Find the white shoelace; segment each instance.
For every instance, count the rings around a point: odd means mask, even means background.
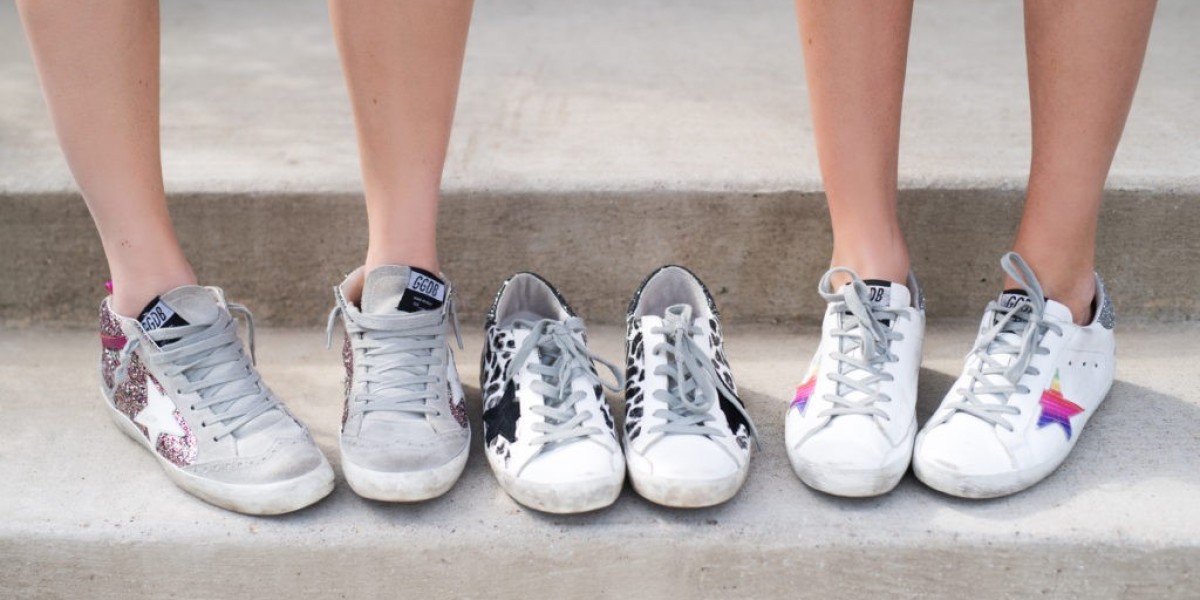
[[[363,352],[355,357],[355,382],[364,384],[364,390],[356,395],[349,408],[349,415],[381,411],[388,411],[422,416],[427,415],[440,416],[440,411],[427,403],[449,394],[449,385],[446,376],[449,351],[442,353],[436,352],[446,347],[445,334],[446,313],[451,317],[460,349],[462,342],[454,309],[454,297],[449,295],[446,312],[436,310],[388,315],[357,314],[353,320],[345,319],[345,329],[350,336],[358,336],[360,342],[355,346]],[[339,304],[331,310],[327,323],[327,348],[332,347],[332,338],[338,316],[345,313]]]
[[[189,407],[193,411],[208,410],[212,413],[199,424],[215,442],[231,434],[260,415],[276,407],[277,402],[270,394],[254,367],[255,334],[252,314],[244,305],[229,303],[226,311],[219,311],[217,320],[210,324],[194,324],[156,329],[145,333],[148,338],[156,343],[168,341],[154,357],[165,377],[181,376],[188,382],[175,390],[177,394],[196,393],[201,399]],[[139,337],[132,337],[121,352],[116,377],[118,382],[126,377],[133,352],[142,343]],[[250,356],[246,354],[237,333],[237,323],[229,312],[241,312],[246,318],[249,332]]]
[[[992,317],[993,325],[979,335],[967,361],[974,359],[978,364],[967,371],[970,378],[966,388],[957,390],[964,399],[946,405],[951,411],[946,418],[960,412],[972,415],[990,424],[1000,426],[1012,431],[1013,426],[1004,415],[1020,415],[1020,408],[1007,403],[1013,393],[1025,394],[1031,391],[1020,382],[1024,375],[1039,375],[1039,369],[1029,366],[1034,356],[1048,354],[1049,350],[1040,344],[1048,331],[1062,336],[1062,326],[1044,320],[1046,304],[1041,286],[1032,270],[1018,254],[1010,252],[1004,256],[1001,262],[1003,270],[1026,291],[1029,300],[1010,307],[1003,307],[997,300],[989,303],[986,313]]]
[[[758,443],[757,432],[752,420],[733,392],[717,373],[711,361],[693,339],[694,335],[703,335],[703,331],[693,323],[691,306],[681,304],[669,307],[664,316],[662,325],[651,329],[651,333],[663,335],[665,340],[654,347],[651,352],[656,355],[667,354],[667,363],[656,368],[653,374],[665,376],[668,382],[667,390],[655,390],[654,397],[667,404],[667,408],[658,410],[653,414],[665,422],[649,429],[650,433],[723,436],[724,432],[708,424],[714,417],[711,411],[713,404],[718,402],[721,392],[726,395],[737,412],[744,418],[751,436]],[[709,387],[704,382],[712,383],[711,393]]]
[[[833,303],[833,309],[839,316],[839,325],[831,329],[830,334],[838,341],[836,350],[827,355],[838,365],[828,377],[837,383],[835,391],[822,397],[834,406],[820,413],[819,417],[835,417],[845,415],[868,415],[890,420],[888,414],[874,403],[892,401],[889,396],[878,391],[878,383],[895,380],[893,376],[883,372],[884,365],[899,360],[890,350],[890,341],[903,340],[904,336],[890,326],[899,318],[907,318],[908,314],[898,310],[872,306],[863,299],[869,295],[869,287],[851,270],[839,267],[826,272],[819,285],[819,292],[826,301]],[[832,290],[832,277],[840,273],[851,275],[851,284],[840,292]],[[865,372],[865,376],[858,378],[849,376],[856,371]]]
[[[532,392],[543,396],[545,404],[532,406],[530,411],[544,418],[544,422],[534,423],[532,429],[542,435],[529,441],[531,445],[559,444],[586,438],[602,432],[598,427],[583,425],[593,416],[589,410],[578,411],[576,404],[589,396],[587,391],[571,389],[578,378],[583,378],[589,386],[603,387],[615,392],[623,390],[624,380],[618,367],[589,351],[582,340],[585,330],[583,321],[576,316],[563,321],[544,319],[537,321],[517,320],[513,322],[513,329],[525,329],[530,332],[507,366],[504,378],[509,381],[536,350],[541,360],[529,363],[525,368],[540,378],[532,382]],[[592,361],[600,362],[610,370],[616,383],[610,384],[599,377]],[[600,401],[606,402],[601,394]]]

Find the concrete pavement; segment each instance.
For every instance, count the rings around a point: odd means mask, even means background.
[[[579,517],[546,516],[522,509],[500,491],[479,451],[478,323],[467,323],[466,350],[457,357],[468,391],[475,446],[464,477],[444,499],[410,506],[369,502],[356,497],[341,480],[333,496],[307,511],[280,518],[248,518],[210,507],[173,488],[148,454],[120,434],[104,414],[97,391],[95,331],[0,329],[0,507],[0,595],[18,598],[133,598],[245,596],[414,597],[557,597],[978,597],[1195,598],[1200,592],[1195,570],[1200,563],[1200,476],[1194,457],[1200,434],[1200,328],[1195,324],[1118,325],[1118,382],[1064,466],[1041,485],[1010,498],[975,503],[942,496],[908,476],[892,494],[878,499],[846,501],[804,488],[791,471],[782,444],[782,415],[788,396],[817,340],[815,328],[730,328],[727,339],[730,361],[764,439],[740,496],[722,507],[692,511],[667,510],[646,503],[628,489],[613,508]],[[342,371],[337,351],[323,351],[323,331],[264,329],[258,338],[261,370],[335,462]],[[973,335],[971,323],[933,323],[926,344],[918,416],[927,417],[953,379]],[[608,358],[621,356],[621,331],[602,326],[592,330],[592,348]]]
[[[469,41],[458,113],[446,174],[447,191],[549,191],[568,194],[601,191],[817,191],[819,187],[797,30],[791,3],[757,0],[732,3],[715,0],[614,1],[601,4],[579,0],[478,0]],[[357,192],[359,182],[353,130],[324,2],[317,0],[208,1],[163,3],[162,122],[167,188],[176,193]],[[1028,166],[1029,127],[1020,3],[928,0],[916,3],[902,138],[901,180],[908,189],[1016,189],[1023,185]],[[1110,180],[1113,189],[1200,191],[1200,41],[1194,37],[1200,6],[1188,0],[1163,0],[1160,6],[1139,92]],[[13,4],[0,6],[0,176],[0,194],[65,192],[74,190],[56,146]]]

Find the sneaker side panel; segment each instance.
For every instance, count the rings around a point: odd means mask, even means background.
[[[490,320],[485,332],[485,341],[481,356],[480,385],[482,400],[482,421],[485,451],[490,460],[497,459],[506,465],[511,456],[511,445],[516,439],[517,422],[521,416],[520,407],[516,397],[516,387],[505,379],[508,364],[516,350],[516,340],[510,331],[500,329]]]
[[[101,370],[102,390],[109,405],[128,423],[121,426],[132,434],[132,429],[140,433],[140,441],[158,455],[177,467],[183,468],[196,463],[199,453],[199,441],[181,410],[159,380],[163,377],[155,373],[156,369],[145,361],[141,350],[135,350],[129,354],[124,373],[119,373],[121,357],[131,337],[140,336],[141,346],[154,343],[143,335],[136,321],[118,316],[110,308],[109,299],[105,299],[100,308]],[[148,427],[147,423],[159,425],[153,433]]]

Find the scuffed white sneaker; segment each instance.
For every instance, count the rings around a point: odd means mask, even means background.
[[[455,327],[452,288],[438,276],[420,269],[401,266],[380,266],[364,276],[361,268],[351,273],[335,291],[336,305],[329,316],[328,331],[330,344],[337,316],[341,314],[346,332],[342,356],[346,371],[345,398],[340,441],[343,472],[352,489],[360,496],[381,501],[412,502],[430,499],[446,493],[460,477],[467,461],[470,433],[462,388],[447,339],[448,329]],[[362,291],[358,305],[349,300],[360,286]]]
[[[550,284],[533,273],[517,273],[502,284],[485,323],[486,340],[481,359],[481,387],[484,404],[483,421],[487,459],[501,487],[516,501],[530,508],[553,513],[578,513],[608,507],[621,494],[626,464],[614,430],[613,418],[601,386],[619,391],[621,377],[618,368],[587,350],[585,325]],[[593,359],[607,366],[619,383],[609,387],[598,377]]]
[[[882,280],[862,280],[851,270],[836,267],[827,272],[819,283],[819,292],[828,303],[818,348],[786,414],[785,441],[792,467],[806,485],[830,494],[852,497],[864,497],[885,494],[898,484],[909,464],[917,428],[915,413],[917,383],[923,342],[924,310],[920,287],[910,273],[907,286]],[[852,280],[835,292],[830,279],[838,273],[848,274]]]
[[[672,507],[707,507],[727,501],[737,494],[748,476],[751,454],[750,439],[758,437],[736,389],[724,351],[718,312],[709,291],[693,273],[679,266],[664,266],[650,275],[634,295],[627,316],[626,414],[624,436],[630,478],[636,491],[651,502]]]
[[[241,305],[226,303],[223,292],[216,287],[182,286],[154,299],[136,320],[116,314],[110,307],[111,296],[101,303],[100,316],[102,392],[113,419],[123,432],[149,450],[169,477],[184,490],[212,504],[236,512],[259,515],[285,514],[308,506],[328,495],[334,486],[334,472],[305,427],[292,416],[261,379],[237,334],[237,324],[229,310],[244,313],[250,324],[250,347],[253,354],[254,331],[249,311]]]
[[[951,495],[967,498],[993,498],[1021,491],[1044,479],[1064,461],[1086,424],[1108,393],[1114,377],[1114,309],[1098,275],[1091,322],[1085,326],[1075,325],[1068,307],[1046,298],[1032,269],[1015,253],[1007,253],[1000,262],[1004,270],[1022,289],[1007,290],[986,309],[973,350],[968,355],[961,375],[918,437],[913,462],[915,475],[932,488]]]

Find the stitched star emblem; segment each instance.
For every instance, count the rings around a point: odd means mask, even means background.
[[[792,406],[796,408],[802,413],[805,409],[808,401],[815,389],[818,371],[820,362],[816,361],[810,370],[809,374],[805,381],[796,390],[795,396],[792,402]]]
[[[515,387],[514,382],[510,380],[507,384],[503,396],[490,408],[483,412],[482,417],[485,427],[485,443],[489,445],[499,436],[504,438],[510,443],[515,441],[516,424],[520,417],[520,406],[515,397]]]
[[[1051,387],[1043,392],[1039,401],[1042,411],[1037,424],[1040,429],[1054,423],[1061,425],[1065,432],[1068,440],[1072,437],[1072,429],[1070,418],[1083,412],[1083,408],[1063,397],[1059,372],[1057,369],[1051,383]]]
[[[166,434],[179,437],[186,435],[178,423],[175,416],[176,408],[174,404],[166,395],[154,379],[147,375],[146,386],[147,403],[144,409],[135,416],[134,421],[146,428],[148,439],[153,443],[157,443],[160,434]]]

